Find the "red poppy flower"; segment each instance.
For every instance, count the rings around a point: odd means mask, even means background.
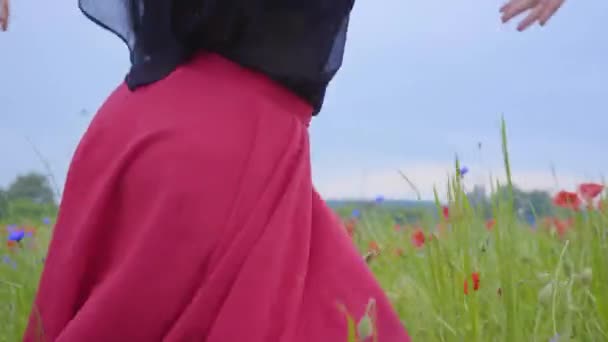
[[[540,225],[542,228],[546,229],[550,229],[552,225],[553,221],[553,218],[551,217],[544,217],[541,222]]]
[[[578,190],[578,191],[583,199],[587,201],[590,201],[597,197],[597,196],[601,194],[604,189],[604,186],[600,184],[594,183],[584,183],[579,185]]]
[[[573,223],[573,219],[563,220],[557,218],[553,218],[552,223],[557,233],[562,238],[571,227]]]
[[[449,217],[449,207],[447,206],[443,206],[442,208],[442,212],[445,219],[447,220]]]
[[[372,240],[372,241],[369,242],[368,248],[368,252],[372,253],[377,254],[381,251],[380,250],[379,246],[377,242]]]
[[[496,222],[495,219],[490,219],[486,221],[485,226],[488,231],[491,231],[494,227]]]
[[[471,275],[472,282],[474,291],[478,291],[478,290],[480,286],[480,276],[478,272],[473,272]],[[469,294],[468,280],[466,278],[464,281],[464,294],[467,295]]]
[[[7,242],[7,246],[9,249],[12,248],[16,247],[19,244],[16,241],[10,240],[8,241]]]
[[[356,221],[351,219],[345,221],[344,224],[348,234],[351,237],[353,237],[355,232],[356,225]]]
[[[417,248],[419,248],[423,246],[425,242],[425,236],[424,232],[420,229],[416,229],[412,234],[411,238],[412,240],[412,244]]]
[[[479,289],[480,281],[480,277],[478,272],[473,272],[471,276],[472,278],[473,286],[473,290],[476,291]]]
[[[562,190],[556,194],[552,202],[557,206],[564,208],[572,209],[574,210],[578,210],[581,204],[581,200],[577,193],[573,192],[570,192]]]

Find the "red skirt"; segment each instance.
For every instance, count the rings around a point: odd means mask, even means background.
[[[131,93],[123,84],[110,96],[90,125],[72,160],[58,218],[25,341],[102,342],[196,341],[217,342],[347,342],[346,316],[339,308],[342,304],[357,319],[361,317],[370,298],[377,302],[377,332],[380,342],[410,341],[388,300],[350,240],[340,222],[316,192],[311,181],[308,126],[313,108],[290,92],[262,76],[214,55],[201,55],[161,81]]]

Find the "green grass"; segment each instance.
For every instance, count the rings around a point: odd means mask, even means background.
[[[608,216],[596,210],[564,211],[560,215],[572,218],[574,223],[566,235],[560,236],[550,227],[533,229],[517,219],[510,196],[492,203],[495,226],[490,230],[481,214],[467,201],[457,175],[451,179],[449,193],[450,217],[437,221],[436,217],[442,217],[439,202],[436,215],[429,214],[419,225],[426,237],[423,247],[415,247],[411,240],[413,225],[395,231],[391,212],[381,207],[367,206],[356,222],[353,239],[364,255],[371,241],[378,243],[380,252],[369,259],[369,265],[389,296],[414,341],[506,341],[510,342],[531,341],[547,342],[559,335],[559,341],[608,341]],[[0,341],[18,341],[25,326],[42,265],[41,261],[50,232],[48,228],[40,227],[35,237],[26,239],[23,247],[9,252],[4,243],[0,247],[0,257],[8,254],[17,267],[0,262]],[[506,136],[503,130],[505,164],[507,186],[511,186]],[[349,336],[354,342],[357,322],[350,321]],[[479,290],[473,289],[472,273],[479,273]],[[468,295],[464,290],[466,280],[468,284]],[[38,246],[27,245],[35,240]]]

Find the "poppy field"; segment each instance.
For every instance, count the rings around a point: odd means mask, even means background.
[[[563,189],[552,197],[555,214],[547,217],[536,217],[533,223],[521,219],[514,207],[505,129],[503,124],[503,145],[506,181],[495,186],[507,189],[504,196],[496,197],[484,212],[466,196],[461,180],[465,171],[457,162],[447,190],[447,201],[440,202],[437,191],[434,210],[413,222],[404,220],[397,209],[383,205],[382,197],[370,203],[336,209],[343,220],[345,233],[351,237],[393,303],[413,341],[506,341],[510,342],[529,341],[557,342],[562,341],[608,341],[608,201],[604,200],[604,185],[591,182],[582,184],[574,189]],[[0,223],[0,304],[0,341],[18,341],[26,324],[53,224],[52,218]],[[374,341],[374,309],[372,300],[364,317],[353,317],[344,311],[349,331],[349,342]]]

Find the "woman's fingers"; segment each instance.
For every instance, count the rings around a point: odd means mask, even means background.
[[[517,28],[520,32],[526,29],[539,20],[540,17],[543,10],[543,7],[539,6],[533,8],[527,16],[518,24]]]
[[[502,17],[502,21],[506,22],[510,20],[514,17],[528,10],[532,9],[538,5],[539,0],[511,0],[501,8]]]
[[[0,30],[5,31],[6,31],[8,27],[9,13],[9,0],[0,0]]]
[[[540,15],[539,20],[540,25],[545,25],[547,22],[557,11],[563,4],[565,0],[550,0],[543,9]]]
[[[541,25],[545,25],[548,20],[552,17],[563,4],[566,0],[510,0],[500,8],[500,13],[502,13],[502,21],[505,23],[524,12],[529,11],[528,15],[519,23],[517,28],[519,31],[523,31],[532,25],[537,22]]]

